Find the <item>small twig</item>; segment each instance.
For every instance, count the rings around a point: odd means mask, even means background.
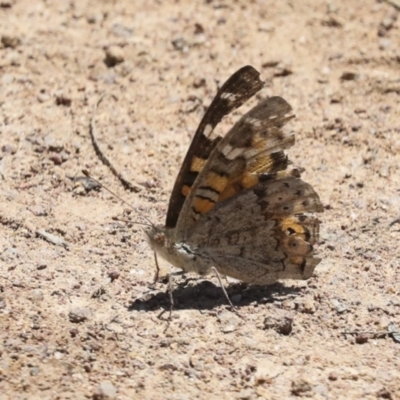
[[[104,155],[99,146],[95,136],[96,127],[95,124],[95,119],[98,107],[103,100],[106,95],[107,94],[103,94],[98,101],[96,105],[91,119],[89,125],[89,132],[92,142],[94,148],[97,155],[103,163],[106,165],[122,184],[124,188],[134,192],[139,192],[140,188],[134,185],[130,182],[125,179],[116,169],[112,164],[110,160]],[[116,97],[112,95],[112,96],[116,101]]]
[[[391,227],[397,223],[400,223],[400,217],[395,218],[393,221],[392,220],[389,224],[389,227]]]
[[[341,333],[345,335],[347,334],[352,335],[358,335],[362,334],[369,335],[375,336],[374,337],[387,335],[390,336],[394,334],[400,334],[400,332],[390,331],[367,331],[345,331]]]
[[[50,233],[44,230],[40,229],[36,231],[36,235],[43,238],[44,239],[52,244],[61,246],[67,249],[68,249],[68,242],[63,239],[63,238]]]

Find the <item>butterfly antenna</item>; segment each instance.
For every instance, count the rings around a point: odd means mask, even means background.
[[[118,195],[114,192],[108,188],[99,181],[92,177],[87,170],[82,170],[82,172],[85,176],[93,181],[103,188],[116,198],[133,210],[138,211],[133,208],[133,206],[131,205]],[[147,220],[148,223],[137,222],[135,221],[129,221],[132,223],[147,226],[154,227],[154,225],[147,217],[143,216],[143,218]]]
[[[135,186],[125,179],[116,169],[107,156],[103,153],[98,144],[95,133],[96,133],[95,119],[97,110],[103,100],[107,95],[105,92],[100,98],[97,103],[94,110],[93,115],[90,121],[89,126],[89,132],[95,152],[104,165],[106,165],[122,184],[125,188],[129,190],[135,192],[139,192],[139,187]],[[112,95],[110,96],[115,100],[117,100],[116,96]]]

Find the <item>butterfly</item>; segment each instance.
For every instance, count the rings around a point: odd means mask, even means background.
[[[313,246],[317,242],[320,222],[312,213],[324,211],[319,197],[311,185],[300,178],[301,169],[293,167],[284,151],[295,143],[295,135],[283,129],[284,125],[294,117],[292,108],[282,97],[274,96],[263,100],[243,116],[223,137],[215,133],[215,128],[224,117],[242,105],[263,88],[259,72],[251,66],[245,66],[232,75],[219,90],[200,123],[179,172],[170,199],[165,226],[152,226],[146,230],[149,243],[155,253],[183,271],[206,275],[214,268],[221,274],[251,284],[266,285],[282,279],[309,279],[320,260],[314,256]]]

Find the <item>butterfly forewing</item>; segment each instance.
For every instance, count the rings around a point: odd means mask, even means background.
[[[263,83],[259,77],[259,72],[250,66],[245,66],[230,77],[220,89],[209,107],[199,125],[189,149],[184,160],[177,178],[171,195],[166,222],[166,228],[175,228],[183,205],[187,196],[190,192],[191,188],[197,177],[202,170],[206,161],[217,144],[221,139],[221,137],[212,135],[215,128],[222,119],[249,99],[263,87]]]
[[[283,131],[282,127],[293,117],[291,106],[282,97],[272,97],[263,101],[252,109],[240,119],[217,145],[210,156],[204,168],[192,188],[191,192],[184,205],[180,216],[177,228],[177,235],[186,236],[186,232],[192,227],[201,216],[211,211],[217,203],[238,195],[243,190],[258,184],[260,175],[269,174],[286,169],[289,161],[283,150],[294,144],[294,134]]]

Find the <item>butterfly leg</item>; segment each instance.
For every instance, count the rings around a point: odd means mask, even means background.
[[[173,293],[173,275],[174,275],[171,271],[168,275],[168,289],[170,304],[170,311],[168,319],[170,322],[172,318],[172,311],[174,306]]]
[[[220,275],[218,271],[215,267],[211,267],[211,269],[215,274],[218,279],[219,282],[222,290],[232,310],[233,311],[238,315],[240,316],[236,308],[232,303],[230,299],[222,282],[221,276]]]
[[[154,251],[154,256],[156,268],[155,277],[154,275],[153,283],[154,285],[158,282],[160,270],[157,257],[157,253],[155,252]]]

